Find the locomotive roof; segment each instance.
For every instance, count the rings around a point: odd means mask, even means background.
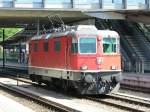
[[[119,37],[119,35],[116,31],[108,30],[98,30],[98,33],[104,37],[109,37],[107,36],[115,37]]]
[[[74,33],[83,34],[93,34],[97,35],[97,31],[98,31],[96,27],[93,25],[76,25],[78,26],[74,26],[66,27],[66,30],[63,32],[56,32],[50,33],[39,35],[35,35],[32,39],[32,40],[47,39],[56,37],[60,37],[65,36],[69,34],[76,34]]]

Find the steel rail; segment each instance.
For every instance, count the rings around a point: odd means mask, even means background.
[[[114,93],[110,95],[112,96],[110,97],[113,97],[118,99],[123,100],[127,102],[130,100],[130,102],[135,103],[142,105],[144,105],[148,107],[150,107],[150,99],[144,98],[142,97],[130,96],[124,94]]]
[[[128,85],[124,84],[121,84],[121,88],[124,89],[134,91],[148,93],[150,93],[150,89],[148,88],[141,87]]]
[[[129,99],[122,97],[123,98],[113,95],[106,95],[106,98],[109,98],[107,99],[96,98],[90,97],[86,97],[87,99],[98,102],[104,104],[112,106],[118,108],[123,109],[129,111],[141,112],[145,112],[145,110],[143,109],[139,109],[138,107],[138,109],[134,107],[130,106],[130,104],[138,105],[143,106],[147,108],[149,107],[150,109],[150,103],[145,103],[140,101],[136,101],[135,99],[135,101],[131,99]],[[129,104],[128,106],[121,103],[119,103],[119,104],[114,101],[118,100],[117,101],[119,100],[126,103],[130,103]],[[112,101],[110,101],[111,98]]]
[[[45,105],[51,108],[60,112],[81,112],[79,111],[74,109],[63,105],[59,103],[57,103],[53,101],[48,100],[37,95],[32,94],[22,90],[16,88],[11,86],[9,86],[0,82],[0,87],[7,89],[10,91],[26,97],[31,99],[35,101],[41,103],[39,104]]]

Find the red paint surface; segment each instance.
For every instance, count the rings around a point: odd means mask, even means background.
[[[119,71],[121,68],[121,61],[120,54],[106,55],[102,53],[102,50],[101,35],[99,35],[97,41],[97,52],[98,53],[89,55],[81,54],[75,54],[71,53],[71,48],[72,38],[71,36],[69,37],[66,36],[57,38],[53,38],[47,39],[47,40],[43,38],[38,40],[32,40],[30,43],[30,49],[29,62],[30,66],[46,67],[55,68],[60,68],[74,70],[80,70],[80,67],[85,65],[88,66],[88,70],[111,70],[112,65],[113,66],[116,66]],[[61,50],[60,52],[56,52],[54,49],[54,42],[56,41],[60,41],[61,43]],[[43,47],[44,41],[48,41],[49,45],[49,51],[47,52],[45,52]],[[39,47],[39,51],[38,52],[34,52],[34,43],[35,41],[38,42]],[[101,64],[97,64],[96,59],[97,57],[101,57],[103,58],[103,62]],[[67,43],[68,41],[68,45]]]

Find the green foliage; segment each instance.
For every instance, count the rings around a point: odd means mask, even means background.
[[[3,37],[3,29],[6,31],[4,31],[5,33],[5,39],[6,41],[9,37],[10,38],[18,32],[22,30],[22,28],[4,28],[0,28],[0,41],[2,41]],[[3,51],[1,45],[0,48],[0,58],[1,60],[3,56],[2,55]]]
[[[19,28],[4,28],[0,28],[0,41],[2,41],[3,31],[3,29],[5,30],[5,40],[8,40],[6,39],[11,38],[11,36],[12,36],[23,29]]]

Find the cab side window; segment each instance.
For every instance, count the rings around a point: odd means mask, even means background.
[[[76,38],[72,38],[71,51],[73,53],[77,53],[78,51],[78,43]]]
[[[29,53],[33,52],[32,51],[32,43],[29,43]]]
[[[55,41],[54,44],[54,49],[57,53],[58,52],[61,50],[61,42],[59,41]]]
[[[34,42],[34,52],[38,52],[39,50],[38,42]]]
[[[44,42],[44,46],[43,44],[44,50],[46,52],[48,52],[48,46],[49,48],[48,42]]]
[[[72,43],[71,48],[71,52],[73,53],[77,53],[78,51],[78,44],[76,43]]]

